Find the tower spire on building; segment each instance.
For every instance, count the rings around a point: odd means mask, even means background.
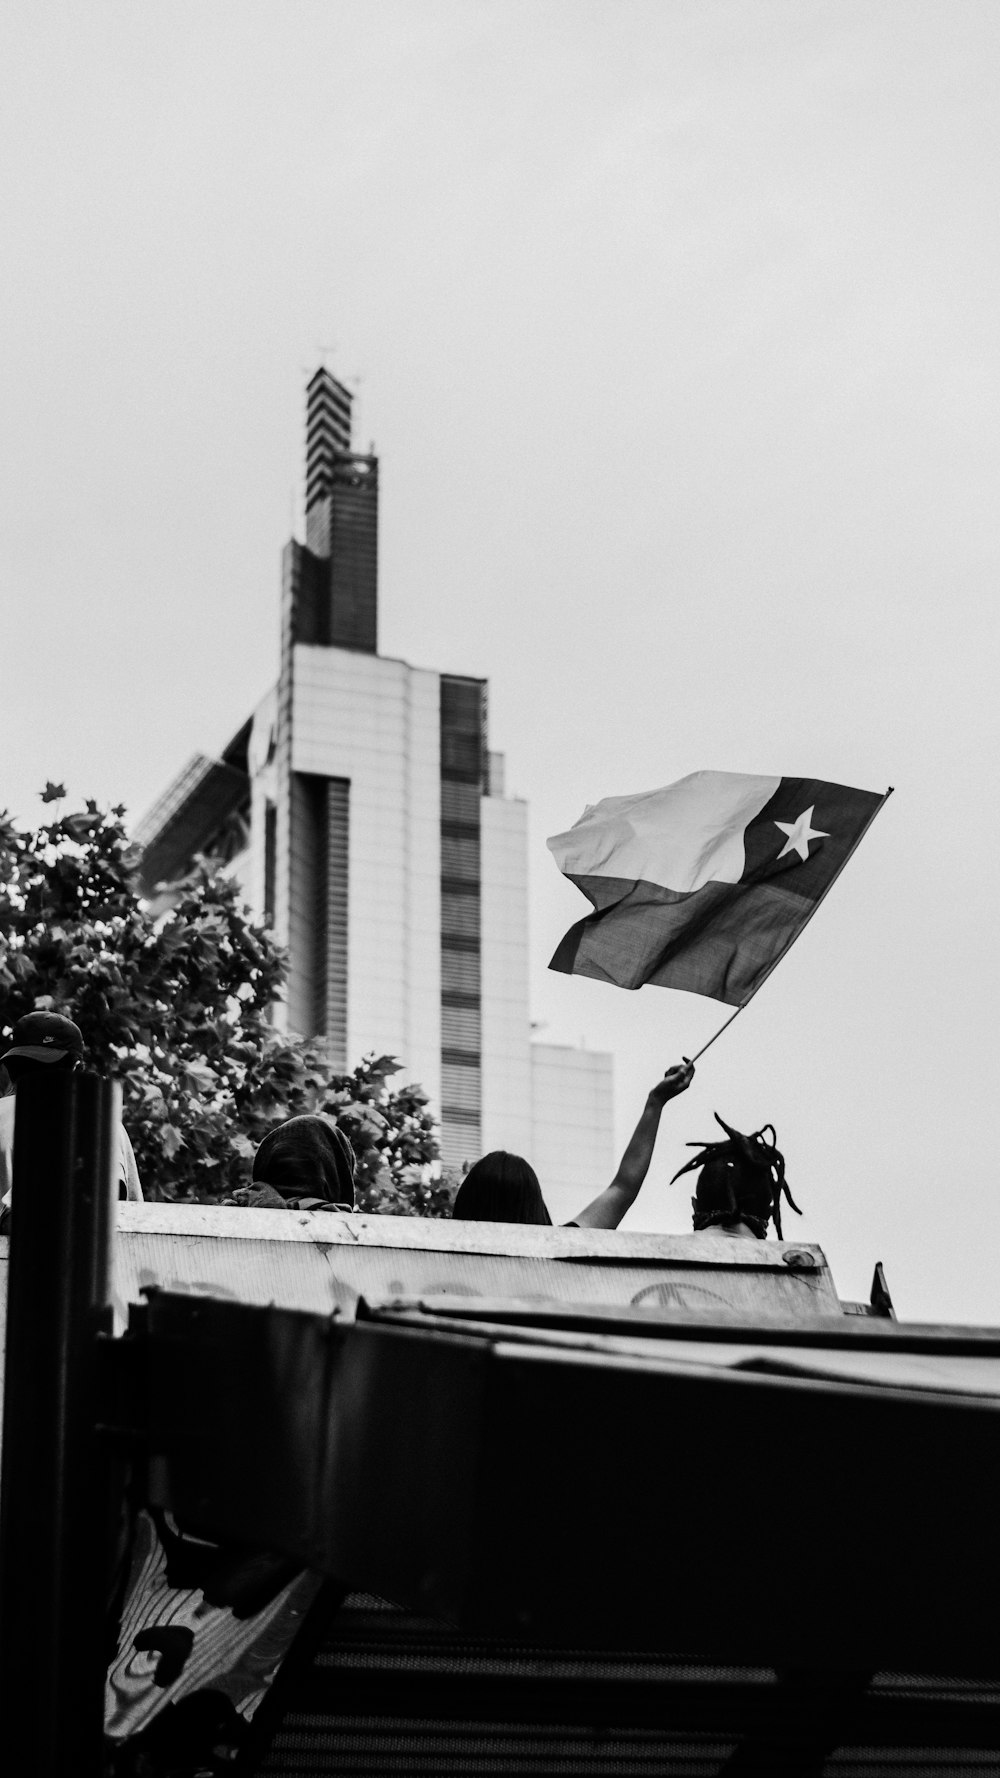
[[[306,542],[299,573],[301,583],[293,629],[295,640],[377,652],[377,582],[378,462],[374,455],[352,451],[352,393],[324,366],[319,367],[308,382],[306,396]]]
[[[306,465],[306,513],[330,491],[334,463],[337,456],[350,453],[352,434],[352,394],[324,367],[319,367],[307,385]]]

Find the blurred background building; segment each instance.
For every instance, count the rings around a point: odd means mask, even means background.
[[[527,806],[504,792],[504,756],[489,749],[487,681],[414,666],[378,652],[378,459],[352,450],[351,393],[323,367],[307,385],[305,541],[290,540],[283,555],[279,680],[217,759],[196,754],[137,827],[144,892],[165,904],[200,854],[225,863],[290,955],[290,975],[280,1019],[294,1033],[323,1037],[335,1063],[350,1067],[369,1051],[400,1057],[405,1078],[421,1082],[441,1119],[443,1161],[456,1166],[498,1147],[531,1157],[557,1220],[572,1215],[613,1173],[612,1056],[532,1041],[528,995]]]

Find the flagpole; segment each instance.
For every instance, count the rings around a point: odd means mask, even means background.
[[[756,994],[808,924],[866,834],[874,820],[894,791],[894,786],[889,786],[873,810],[850,849],[845,854],[838,867],[790,942],[774,959],[745,1000],[739,1004],[722,1025],[690,1061],[695,1063],[728,1027]]]
[[[746,1002],[736,1007],[723,1024],[692,1058],[687,1058],[692,1064],[697,1061],[728,1027],[742,1010]]]

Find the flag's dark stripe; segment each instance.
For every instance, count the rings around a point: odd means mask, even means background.
[[[637,892],[642,892],[653,907],[689,901],[701,891],[679,892],[651,883],[639,882],[635,879],[613,878],[600,875],[577,875],[566,873],[568,878],[590,901],[597,913],[585,917],[568,930],[558,947],[548,967],[566,973],[574,973],[577,953],[583,936],[601,915],[610,912],[625,900],[635,901]]]
[[[882,799],[880,795],[824,781],[802,778],[783,778],[773,796],[745,830],[746,861],[742,878],[744,885],[779,879],[784,889],[813,903],[820,899],[858,841]],[[813,807],[812,827],[829,836],[809,842],[809,859],[803,860],[793,851],[778,861],[788,836],[775,823],[794,824],[801,814]]]
[[[589,922],[589,917],[583,919],[570,928],[561,940],[549,965],[551,969],[565,973],[574,973],[577,955],[582,938]]]
[[[703,994],[732,1005],[742,1004],[768,969],[801,929],[809,915],[811,902],[789,892],[784,884],[711,884],[684,897],[656,885],[639,882],[618,902],[586,917],[565,936],[549,967],[634,989],[647,982]]]
[[[678,891],[659,884],[633,878],[616,878],[598,874],[582,875],[566,873],[567,877],[587,898],[599,913],[616,905],[633,894],[638,887],[648,890],[663,905],[691,901],[701,890]]]

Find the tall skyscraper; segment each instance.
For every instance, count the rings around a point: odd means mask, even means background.
[[[251,906],[266,916],[291,957],[288,991],[280,1016],[292,1031],[324,1037],[332,1060],[347,1067],[371,1050],[399,1055],[407,1077],[423,1084],[441,1118],[443,1160],[454,1166],[499,1146],[534,1157],[555,1214],[573,1214],[589,1191],[608,1183],[613,1167],[610,1056],[532,1042],[528,1001],[526,804],[504,794],[502,756],[488,749],[488,684],[479,678],[421,668],[378,653],[377,568],[379,464],[351,449],[351,394],[323,368],[307,385],[306,542],[290,541],[284,552],[279,681],[217,760],[197,755],[140,824],[144,887],[152,895],[187,871],[198,852],[221,858],[239,877]]]

